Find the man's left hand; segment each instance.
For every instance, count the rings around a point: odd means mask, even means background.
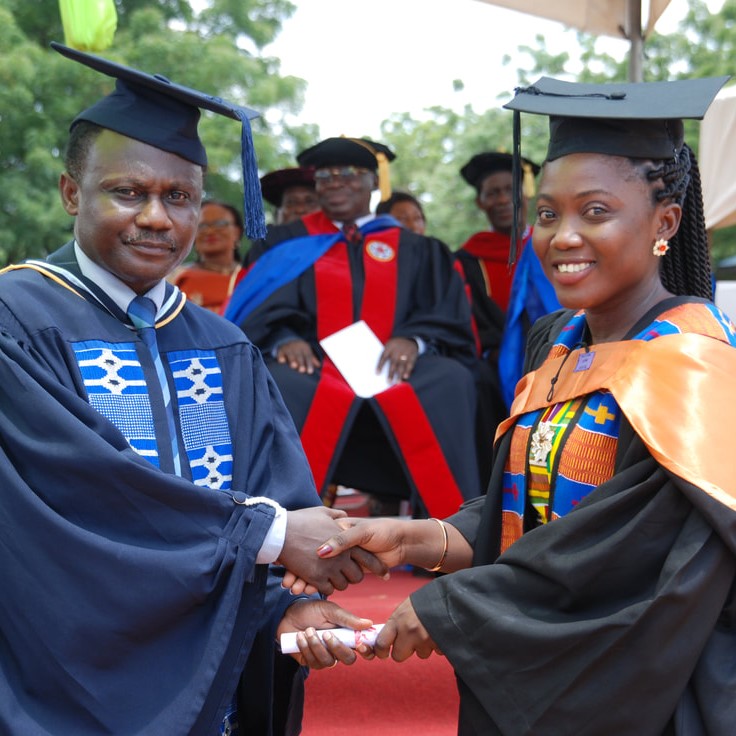
[[[416,364],[418,357],[419,349],[417,343],[411,338],[395,337],[388,340],[378,363],[377,370],[380,373],[384,366],[388,364],[388,377],[390,381],[408,380]]]
[[[330,668],[339,662],[350,665],[355,662],[358,654],[368,659],[373,657],[372,649],[365,644],[359,645],[358,649],[354,650],[341,643],[338,639],[327,632],[323,635],[324,643],[314,630],[342,627],[360,630],[368,628],[372,625],[372,620],[359,617],[340,607],[336,603],[324,600],[302,600],[294,603],[288,608],[276,631],[279,638],[282,633],[298,631],[296,639],[299,652],[291,655],[301,664],[314,669]]]

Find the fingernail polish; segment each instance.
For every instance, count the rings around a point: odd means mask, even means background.
[[[325,544],[318,548],[317,552],[318,556],[323,557],[332,552],[332,548],[329,544]]]

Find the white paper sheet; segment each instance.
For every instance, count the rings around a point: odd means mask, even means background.
[[[385,365],[380,374],[375,373],[384,346],[366,323],[361,320],[336,332],[320,341],[321,345],[348,384],[358,396],[365,398],[370,397],[387,389],[392,385],[388,378],[388,366]]]

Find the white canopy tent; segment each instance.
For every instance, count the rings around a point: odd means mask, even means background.
[[[708,110],[700,126],[698,160],[701,173],[706,228],[710,230],[736,225],[736,146],[734,142],[736,134],[736,87],[729,87],[720,91]],[[715,302],[736,322],[736,281],[718,281],[716,288]]]
[[[642,81],[643,41],[653,30],[656,23],[671,0],[652,0],[648,1],[637,0],[480,0],[487,3],[560,22],[569,27],[593,34],[628,39],[631,44],[629,60],[629,81]],[[643,7],[647,10],[646,19],[642,19]]]
[[[706,113],[700,127],[698,160],[701,173],[706,227],[710,230],[736,225],[736,126],[736,87],[728,87],[720,91]]]

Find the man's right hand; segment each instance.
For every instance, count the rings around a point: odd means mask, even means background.
[[[388,573],[388,567],[375,556],[363,550],[348,550],[339,554],[332,555],[329,559],[321,559],[314,552],[325,540],[339,534],[342,529],[337,520],[346,516],[345,512],[327,508],[323,506],[314,507],[287,512],[287,523],[285,540],[281,553],[277,562],[302,580],[312,585],[322,594],[329,595],[336,589],[343,590],[351,583],[361,582],[365,569],[383,577]]]
[[[292,369],[302,373],[312,374],[321,364],[319,360],[315,355],[309,343],[300,339],[296,339],[282,344],[278,348],[276,356],[279,363],[286,364]]]

